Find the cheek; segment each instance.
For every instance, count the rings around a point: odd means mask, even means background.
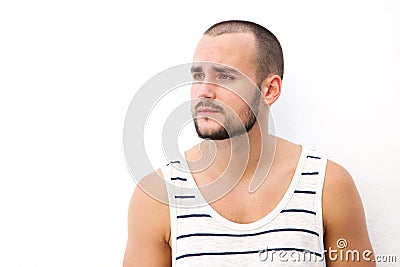
[[[251,98],[247,93],[243,93],[239,94],[231,92],[226,92],[225,97],[224,95],[224,100],[220,100],[222,101],[227,105],[234,110],[240,110],[244,105],[248,105],[246,103],[246,100],[248,104],[250,104]]]
[[[196,97],[194,92],[192,89],[191,94],[191,99],[197,98]]]
[[[191,97],[192,99],[197,98],[198,98],[198,96],[199,84],[192,84],[191,87]]]

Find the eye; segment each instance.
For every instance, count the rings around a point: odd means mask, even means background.
[[[220,80],[233,80],[234,78],[235,77],[225,74],[221,74],[219,77]]]
[[[204,80],[205,76],[204,73],[195,73],[192,75],[194,80],[199,81]]]

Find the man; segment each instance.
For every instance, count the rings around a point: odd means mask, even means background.
[[[352,179],[344,168],[311,150],[274,136],[268,133],[268,109],[280,96],[283,73],[283,59],[281,47],[275,36],[262,26],[247,21],[226,21],[214,25],[207,30],[197,46],[191,70],[193,78],[191,95],[193,100],[192,111],[197,134],[205,140],[185,153],[186,159],[190,173],[186,173],[178,167],[184,162],[171,161],[167,166],[145,177],[134,191],[129,210],[129,230],[124,266],[280,266],[335,266],[374,266],[372,250],[367,231],[362,203]],[[163,196],[164,200],[154,199],[152,195]]]

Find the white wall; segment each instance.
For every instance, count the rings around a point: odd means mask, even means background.
[[[277,35],[283,46],[286,63],[283,93],[273,110],[277,134],[294,142],[317,148],[349,170],[355,180],[364,202],[372,242],[377,254],[396,255],[400,261],[398,199],[399,157],[397,153],[400,149],[398,120],[399,114],[400,49],[398,1],[332,1],[328,4],[317,1],[261,1],[257,4],[229,1],[173,2],[93,1],[79,1],[2,1],[0,8],[0,266],[121,266],[126,238],[126,212],[134,184],[124,163],[122,133],[125,113],[136,90],[151,77],[164,69],[190,61],[195,46],[203,31],[214,22],[232,18],[252,20],[269,28]],[[162,156],[154,156],[155,164],[162,161]]]

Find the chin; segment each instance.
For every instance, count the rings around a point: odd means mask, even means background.
[[[200,128],[196,128],[196,131],[199,138],[213,140],[222,140],[229,139],[229,136],[225,129],[220,127],[216,127],[218,128],[214,128],[210,129],[211,128],[204,129]]]
[[[195,120],[195,127],[198,137],[204,139],[218,140],[222,140],[228,138],[229,138],[229,136],[223,126],[217,122],[211,119],[200,118]]]
[[[203,136],[205,137],[203,138],[211,138],[215,135],[221,131],[221,129],[211,128],[213,129],[207,128],[200,128],[197,132],[200,137]]]

